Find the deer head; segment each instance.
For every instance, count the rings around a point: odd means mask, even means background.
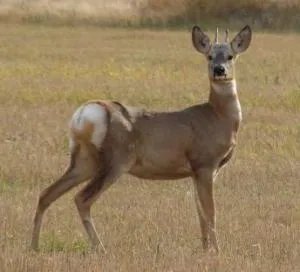
[[[192,30],[192,38],[193,44],[197,51],[198,51],[206,56],[208,63],[208,69],[209,77],[212,82],[220,82],[229,81],[234,79],[234,65],[238,55],[247,50],[250,44],[252,36],[252,32],[250,26],[247,25],[236,35],[230,43],[228,41],[228,30],[226,30],[226,34],[224,42],[219,43],[218,38],[218,28],[216,31],[214,42],[215,43],[211,43],[210,39],[198,26],[194,26]]]

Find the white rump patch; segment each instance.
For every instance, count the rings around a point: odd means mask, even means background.
[[[70,122],[70,127],[78,131],[83,130],[86,122],[92,123],[94,126],[94,130],[92,134],[91,142],[98,148],[100,147],[103,141],[107,131],[107,110],[102,106],[96,103],[92,103],[81,106],[77,109],[73,115]],[[74,140],[70,136],[70,149],[72,149],[74,145]]]

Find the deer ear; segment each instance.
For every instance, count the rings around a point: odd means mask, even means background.
[[[205,34],[202,31],[198,26],[194,26],[192,30],[192,38],[193,44],[196,50],[204,54],[208,52],[211,46],[211,43],[209,37]]]
[[[250,27],[251,26],[246,25],[235,37],[231,42],[231,47],[234,52],[234,53],[239,54],[245,51],[246,51],[250,44],[252,37],[252,31]]]

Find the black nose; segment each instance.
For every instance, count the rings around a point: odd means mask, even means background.
[[[214,69],[214,75],[216,76],[220,76],[225,75],[225,68],[223,66],[219,65],[220,66],[216,66]]]

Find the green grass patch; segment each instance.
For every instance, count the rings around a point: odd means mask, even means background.
[[[71,241],[60,238],[53,232],[50,233],[42,235],[41,239],[43,242],[41,246],[42,247],[44,252],[51,253],[65,252],[74,253],[79,253],[83,254],[87,252],[88,252],[89,248],[87,242],[83,240],[75,240]]]

